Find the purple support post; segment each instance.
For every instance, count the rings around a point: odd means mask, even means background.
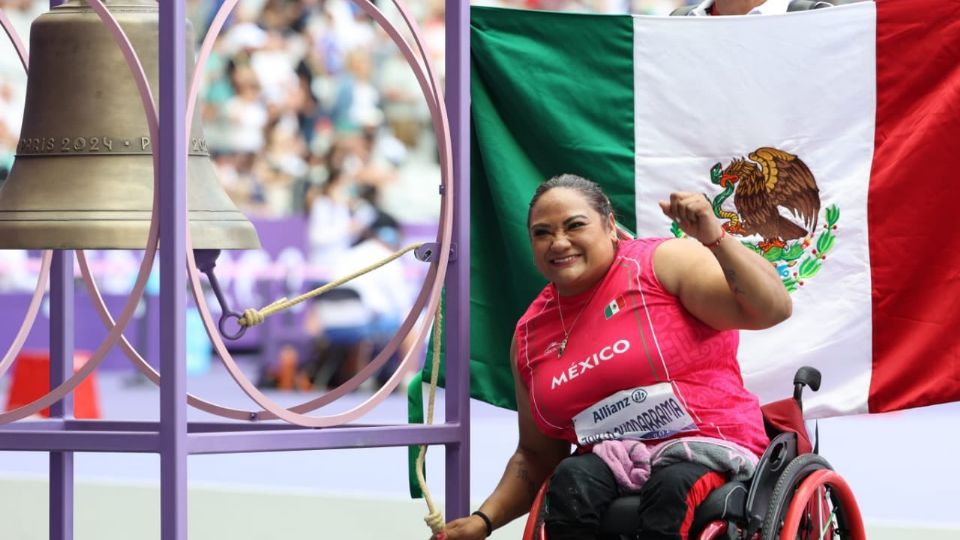
[[[446,449],[446,518],[451,519],[467,515],[469,511],[470,475],[469,461],[470,439],[470,374],[469,370],[470,332],[470,291],[469,270],[470,266],[469,141],[470,126],[469,119],[469,43],[469,2],[465,0],[447,0],[445,17],[446,31],[446,100],[451,131],[454,187],[453,240],[459,255],[457,261],[451,262],[445,285],[448,304],[454,308],[445,310],[446,340],[446,423],[459,423],[459,443],[447,444]]]
[[[54,253],[51,263],[50,286],[50,388],[55,388],[72,375],[74,350],[74,310],[73,251],[59,250]],[[74,480],[74,470],[73,451],[49,452],[49,539],[54,540],[73,540]],[[67,418],[73,415],[73,396],[71,392],[50,408],[50,418]],[[50,9],[62,4],[64,0],[49,0]]]
[[[187,540],[187,427],[186,404],[185,337],[186,266],[185,247],[186,201],[185,68],[185,17],[184,0],[169,0],[159,3],[159,141],[158,150],[159,163],[160,263],[160,372],[162,377],[160,415],[161,506],[161,540]]]
[[[72,375],[74,350],[74,294],[73,251],[58,250],[53,253],[50,278],[50,388],[56,388]],[[73,540],[74,478],[73,451],[50,451],[49,456],[49,539],[54,540]],[[73,393],[68,393],[63,399],[50,406],[50,418],[71,418],[73,413]]]

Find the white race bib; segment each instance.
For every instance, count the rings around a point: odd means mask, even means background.
[[[628,439],[649,440],[666,438],[679,432],[696,431],[698,428],[677,397],[670,383],[659,383],[654,385],[617,392],[578,413],[573,419],[577,440],[580,445],[588,445],[604,440]]]

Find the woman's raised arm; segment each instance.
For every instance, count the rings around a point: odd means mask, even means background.
[[[686,239],[668,241],[659,246],[654,256],[654,267],[658,278],[667,290],[678,297],[686,309],[709,325],[719,330],[735,328],[748,329],[761,329],[775,325],[789,317],[792,312],[792,301],[775,270],[763,257],[745,247],[738,241],[724,232],[705,197],[699,193],[673,193],[670,200],[659,203],[664,213],[676,222],[684,232],[697,241]]]

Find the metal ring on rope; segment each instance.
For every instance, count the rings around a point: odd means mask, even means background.
[[[15,409],[0,414],[0,424],[15,421],[34,414],[58,401],[71,392],[91,373],[96,369],[116,343],[133,314],[143,294],[157,248],[158,240],[158,222],[156,210],[159,204],[158,173],[158,159],[155,148],[152,152],[154,167],[154,191],[153,206],[147,244],[136,282],[118,321],[109,331],[107,336],[97,348],[90,359],[69,378],[56,388],[32,402]],[[151,139],[158,140],[158,122],[152,94],[141,64],[126,36],[115,19],[99,0],[88,0],[91,6],[114,37],[134,75],[134,79],[138,87],[148,123]]]
[[[244,317],[244,314],[229,311],[222,314],[217,324],[219,330],[221,334],[229,339],[234,340],[238,339],[244,335],[247,329],[247,327],[239,323],[240,319]],[[227,324],[231,318],[236,319],[237,323],[238,329],[234,334],[230,332]]]

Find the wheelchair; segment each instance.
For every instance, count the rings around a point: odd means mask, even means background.
[[[811,444],[802,416],[802,393],[805,386],[816,392],[820,387],[821,373],[812,367],[801,367],[795,375],[793,397],[762,406],[766,429],[771,441],[758,463],[752,479],[745,481],[730,481],[711,492],[695,511],[688,538],[700,540],[835,540],[866,540],[862,519],[854,496],[849,486]],[[614,501],[601,521],[602,538],[625,540],[643,539],[639,526],[639,495],[625,495]],[[548,540],[543,523],[542,511],[547,485],[545,481],[532,505],[523,536],[523,540]]]

